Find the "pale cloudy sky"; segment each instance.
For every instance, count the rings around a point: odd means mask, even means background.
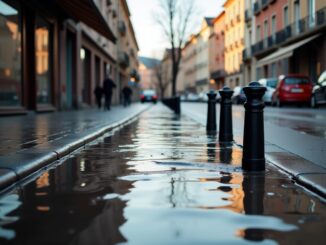
[[[143,56],[160,58],[162,52],[168,45],[165,40],[159,28],[155,22],[153,18],[153,13],[157,7],[158,0],[127,0],[128,4],[131,14],[131,18],[140,50],[139,55]],[[203,17],[214,17],[218,15],[222,9],[222,6],[225,0],[195,0],[195,5],[199,8],[198,12],[201,13],[197,18],[196,23],[197,28],[193,29],[196,33],[199,29],[201,21]]]

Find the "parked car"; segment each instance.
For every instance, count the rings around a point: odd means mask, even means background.
[[[311,107],[315,108],[319,106],[318,105],[322,104],[326,104],[326,69],[320,76],[318,79],[317,84],[313,87],[312,94],[310,102]]]
[[[192,93],[188,93],[190,94],[187,94],[186,100],[189,101],[191,101],[196,102],[200,100],[200,98],[198,94]]]
[[[233,91],[234,91],[233,95],[232,95],[231,99],[234,104],[242,104],[246,101],[246,97],[243,90],[243,87],[238,86],[236,87],[235,87]]]
[[[208,91],[204,91],[199,93],[199,97],[200,101],[207,102],[208,100],[208,95],[206,94],[210,93],[211,90],[210,90]],[[220,95],[218,91],[219,90],[212,90],[213,91],[216,93],[216,97],[215,98],[218,103],[220,100]]]
[[[275,106],[275,105],[279,107],[286,103],[306,104],[310,103],[311,98],[312,94],[312,83],[309,77],[304,75],[296,74],[285,75],[280,76],[276,89],[272,97],[272,105]]]
[[[263,78],[257,81],[263,86],[266,87],[266,91],[264,95],[263,99],[266,104],[271,104],[272,102],[272,97],[277,85],[278,80],[276,79],[278,78]]]
[[[140,96],[140,99],[142,103],[147,102],[151,102],[156,103],[157,101],[157,96],[155,90],[143,90]]]

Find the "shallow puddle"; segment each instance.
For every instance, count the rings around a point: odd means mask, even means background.
[[[136,121],[93,142],[36,177],[28,183],[0,197],[0,244],[113,244],[126,242],[132,244],[257,244],[323,244],[326,238],[325,229],[325,204],[291,182],[288,177],[282,174],[272,166],[268,166],[265,174],[244,174],[241,170],[242,149],[235,145],[218,145],[216,136],[206,135],[205,128],[186,118],[174,116],[169,110],[158,105],[145,113]]]

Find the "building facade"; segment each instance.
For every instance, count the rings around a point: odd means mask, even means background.
[[[226,73],[225,84],[226,85],[232,88],[236,86],[243,86],[243,76],[242,55],[244,48],[244,4],[245,0],[229,0],[224,3],[225,15],[225,69]]]
[[[249,52],[244,55],[244,59],[246,66],[250,66],[252,70],[253,80],[265,77],[278,77],[279,75],[291,73],[298,73],[310,76],[313,81],[316,81],[321,72],[326,69],[325,59],[326,37],[325,39],[326,17],[326,2],[322,0],[304,0],[300,1],[290,0],[280,0],[268,1],[262,0],[260,1],[255,1],[252,6],[253,17],[255,20],[255,25],[251,28],[255,29],[255,34],[250,48],[249,43],[246,48],[246,52],[250,50],[250,56]]]
[[[160,64],[160,60],[152,58],[144,57],[139,56],[139,65],[140,83],[141,89],[145,90],[148,89],[156,89],[158,84],[157,77],[155,73],[157,71],[155,70]]]
[[[76,109],[93,106],[95,102],[93,91],[97,83],[101,83],[108,72],[114,79],[119,72],[117,67],[118,53],[117,47],[118,29],[118,15],[117,9],[124,1],[89,0],[81,1],[74,0],[68,1],[19,1],[0,0],[0,114],[25,113],[30,110],[37,111],[47,111]],[[130,42],[136,58],[138,49],[136,39],[130,34]],[[113,102],[118,103],[120,96],[116,96]],[[133,66],[137,69],[138,65],[135,61]],[[120,84],[119,80],[115,81]]]
[[[210,42],[209,53],[209,63],[210,79],[214,81],[214,83],[211,83],[211,88],[215,89],[219,89],[223,87],[225,82],[225,67],[224,50],[225,18],[225,13],[224,11],[216,17],[213,21],[214,31],[210,37],[209,44]]]
[[[196,87],[196,92],[198,93],[206,91],[208,91],[210,87],[210,83],[209,60],[209,38],[213,32],[213,18],[207,18],[207,17],[203,19],[201,28],[200,32],[196,35],[196,63],[195,68],[196,70],[195,75],[196,79],[195,83]]]
[[[181,73],[183,74],[182,77],[184,80],[184,94],[193,93],[197,92],[196,91],[196,44],[197,40],[195,35],[191,35],[189,39],[182,50],[182,58],[181,60],[182,68],[180,72]]]

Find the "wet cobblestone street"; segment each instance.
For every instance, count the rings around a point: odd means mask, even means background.
[[[244,174],[241,169],[242,149],[239,145],[219,145],[216,135],[207,135],[204,127],[185,117],[178,117],[161,105],[156,105],[144,113],[136,120],[124,127],[110,132],[41,172],[18,187],[0,196],[0,244],[113,244],[126,242],[132,244],[255,244],[259,241],[263,244],[322,244],[325,239],[326,212],[324,202],[295,184],[275,167],[268,165],[265,173]]]

